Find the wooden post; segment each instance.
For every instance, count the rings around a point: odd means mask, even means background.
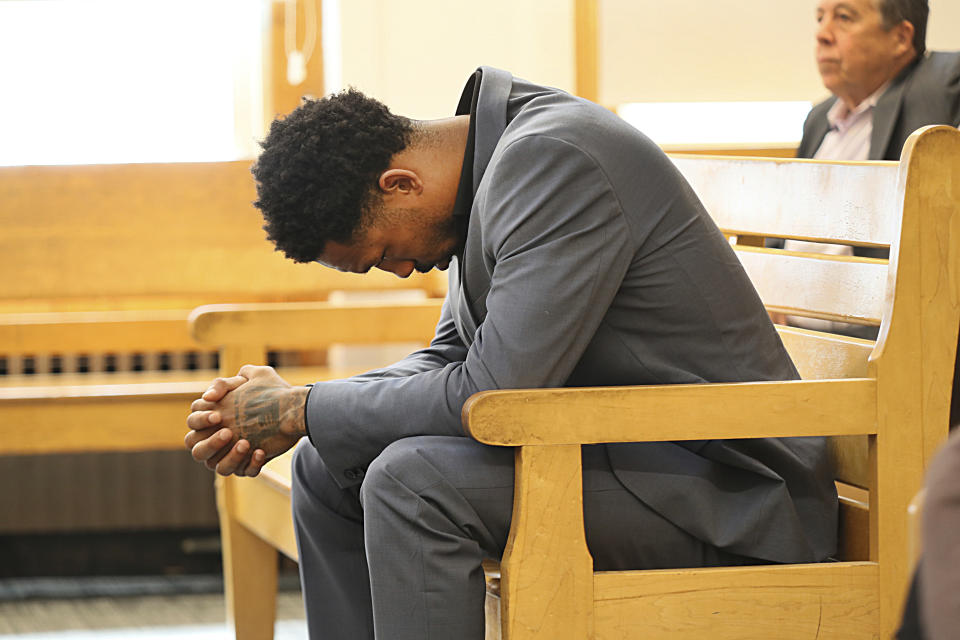
[[[227,622],[237,640],[272,640],[276,616],[276,604],[278,561],[277,551],[231,515],[238,512],[233,506],[237,484],[251,480],[230,476],[217,478],[216,489],[221,535]],[[243,364],[263,364],[266,350],[261,346],[228,347],[221,348],[220,375],[226,377],[233,376]]]
[[[575,92],[579,96],[594,102],[599,101],[598,80],[599,65],[598,46],[598,0],[574,0],[575,40]]]
[[[560,638],[593,639],[593,561],[586,544],[583,518],[581,451],[579,444],[554,446],[526,446],[517,448],[513,516],[510,534],[501,566],[502,619],[503,639],[508,640],[554,640]]]

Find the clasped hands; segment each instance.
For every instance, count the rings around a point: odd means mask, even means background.
[[[280,377],[272,367],[244,365],[235,377],[215,379],[201,397],[192,403],[187,425],[190,429],[184,440],[194,459],[221,475],[257,476],[266,462],[289,449],[305,434],[304,407],[309,389],[305,387],[293,387]]]

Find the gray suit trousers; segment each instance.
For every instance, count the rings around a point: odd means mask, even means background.
[[[293,467],[293,511],[310,640],[451,640],[481,640],[484,636],[484,580],[481,562],[484,558],[500,558],[508,535],[513,498],[514,460],[513,449],[486,446],[464,437],[424,436],[395,441],[369,466],[361,486],[341,489],[329,474],[316,450],[304,440],[295,452]],[[754,562],[703,543],[658,515],[624,488],[611,471],[604,445],[584,446],[584,505],[587,539],[597,570],[732,565]]]

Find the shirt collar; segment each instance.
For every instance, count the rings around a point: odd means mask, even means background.
[[[875,107],[880,98],[890,85],[890,81],[888,81],[860,103],[851,111],[843,100],[838,98],[828,111],[826,116],[831,129],[843,129],[862,114]]]

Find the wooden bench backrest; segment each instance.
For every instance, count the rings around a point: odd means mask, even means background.
[[[334,290],[367,290],[407,288],[442,290],[444,279],[417,274],[404,281],[384,272],[362,276],[288,261],[266,240],[259,212],[251,205],[256,196],[248,161],[210,163],[0,167],[0,312],[149,309],[158,308],[189,309],[204,303],[258,301],[323,300]]]
[[[957,337],[959,276],[955,260],[960,229],[943,228],[950,220],[949,202],[960,207],[960,132],[941,126],[912,141],[904,149],[904,162],[826,163],[801,160],[714,159],[674,156],[674,161],[731,242],[769,311],[881,326],[878,343],[819,332],[779,326],[785,344],[804,379],[875,377],[881,382],[877,408],[903,415],[901,427],[923,443],[922,457],[927,461],[946,434],[953,357]],[[831,445],[838,479],[857,486],[871,487],[868,439],[864,437],[832,438]],[[763,238],[795,239],[891,249],[891,261],[856,257],[803,253],[764,248]],[[941,255],[923,255],[918,249],[921,236],[941,234]],[[932,304],[950,311],[919,314],[920,306]],[[943,326],[923,325],[930,317],[938,317]],[[925,148],[910,157],[917,139]]]
[[[446,290],[445,273],[415,274],[404,280],[380,271],[362,276],[342,273],[314,264],[296,264],[274,250],[262,229],[262,217],[252,204],[256,196],[248,161],[211,163],[0,167],[0,351],[0,385],[58,384],[76,373],[90,380],[87,372],[210,369],[214,354],[199,353],[185,323],[190,308],[209,303],[309,302],[329,300],[335,292],[395,294],[406,291],[436,296]]]

